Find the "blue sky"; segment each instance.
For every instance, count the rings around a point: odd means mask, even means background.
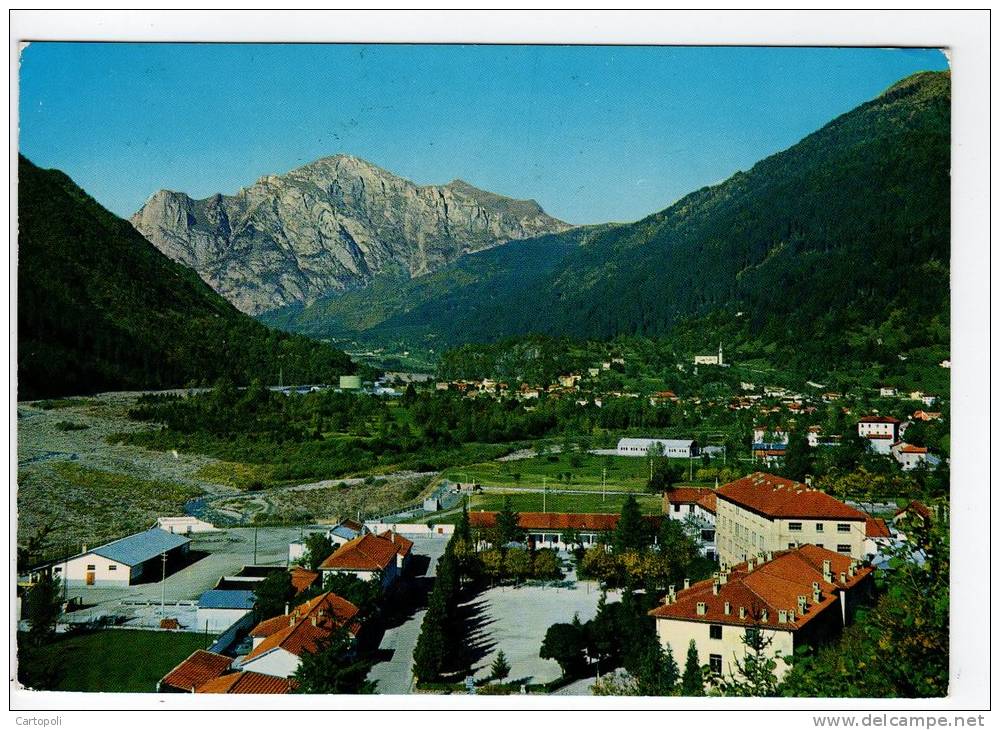
[[[217,192],[232,193],[266,174],[278,174],[338,151],[356,155],[423,185],[460,178],[485,189],[518,198],[534,198],[551,214],[573,223],[634,220],[661,209],[692,190],[717,182],[794,142],[913,72],[948,68],[944,55],[937,50],[510,46],[229,45],[33,43],[22,52],[20,86],[20,150],[39,166],[61,168],[100,202],[119,215],[129,216],[157,189],[166,188],[204,197]]]

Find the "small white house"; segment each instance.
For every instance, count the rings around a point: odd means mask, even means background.
[[[67,586],[123,587],[130,585],[145,575],[153,575],[158,579],[169,564],[184,556],[188,551],[190,543],[189,538],[154,527],[146,531],[123,538],[91,550],[84,549],[80,554],[53,566],[53,575],[63,580]]]

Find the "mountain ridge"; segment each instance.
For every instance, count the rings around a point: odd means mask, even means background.
[[[230,196],[219,193],[197,200],[182,192],[161,190],[153,194],[131,220],[135,228],[172,259],[194,269],[208,284],[244,312],[255,314],[362,286],[383,271],[403,267],[412,277],[430,273],[468,253],[551,232],[569,230],[572,226],[547,215],[535,201],[507,198],[456,180],[444,185],[417,185],[354,155],[341,154],[324,157],[280,175],[266,175]]]

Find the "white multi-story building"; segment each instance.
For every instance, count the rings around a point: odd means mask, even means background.
[[[719,558],[721,565],[731,565],[763,553],[793,548],[807,542],[857,559],[865,556],[865,548],[867,515],[818,490],[797,482],[761,472],[757,472],[723,486],[716,493],[716,536]]]

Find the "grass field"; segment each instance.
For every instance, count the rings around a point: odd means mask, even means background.
[[[128,630],[104,630],[60,639],[41,649],[42,659],[56,662],[60,668],[56,690],[88,692],[156,692],[156,682],[195,650],[208,647],[205,635],[193,633]]]
[[[566,488],[601,491],[603,470],[607,470],[607,491],[644,491],[649,475],[649,464],[645,458],[636,458],[573,453],[569,454],[556,454],[513,461],[493,461],[444,470],[443,476],[450,480],[463,483],[471,481],[488,486],[498,486],[543,487],[543,482],[550,488]],[[675,459],[676,463],[684,468],[688,467],[688,459]]]

